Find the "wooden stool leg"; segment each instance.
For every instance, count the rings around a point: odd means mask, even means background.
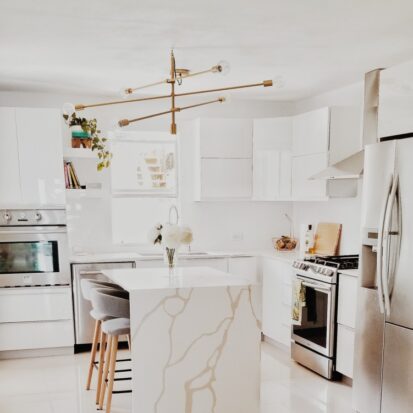
[[[94,331],[92,347],[90,357],[89,369],[88,373],[86,386],[86,390],[90,390],[91,381],[94,368],[94,364],[96,356],[99,339],[101,321],[97,320],[95,322],[95,327]]]
[[[107,346],[105,359],[104,366],[104,370],[102,378],[101,386],[100,387],[99,404],[98,409],[101,410],[103,409],[104,398],[107,384],[107,381],[109,369],[111,358],[112,345],[113,337],[110,335],[108,335],[108,344]]]
[[[116,361],[118,345],[118,336],[114,336],[112,342],[112,347],[110,363],[110,368],[108,386],[108,391],[106,407],[106,413],[110,413],[111,406],[112,394],[114,383],[114,378],[116,365]]]
[[[102,381],[102,377],[104,362],[105,347],[106,341],[106,335],[102,330],[101,334],[100,347],[99,356],[98,377],[97,387],[96,396],[96,404],[100,403],[99,402],[100,389]]]

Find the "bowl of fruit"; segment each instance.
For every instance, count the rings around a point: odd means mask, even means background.
[[[293,251],[296,247],[298,243],[296,239],[292,237],[288,236],[283,236],[276,238],[272,238],[273,245],[276,250],[279,251]]]

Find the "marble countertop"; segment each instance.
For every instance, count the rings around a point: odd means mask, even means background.
[[[103,270],[102,273],[114,282],[129,292],[140,290],[153,290],[164,289],[187,288],[219,287],[238,286],[246,286],[251,284],[251,281],[242,277],[233,275],[208,267],[179,267],[171,270],[166,267],[156,267],[154,268],[136,269]]]
[[[153,253],[143,252],[142,253],[136,252],[111,252],[89,253],[75,253],[70,256],[70,262],[74,264],[81,263],[113,262],[136,261],[142,261],[163,260],[163,251],[160,250],[159,252],[155,251]],[[199,259],[241,257],[249,257],[257,255],[247,252],[209,251],[202,253],[191,253],[189,254],[185,251],[179,251],[178,256],[182,259]]]

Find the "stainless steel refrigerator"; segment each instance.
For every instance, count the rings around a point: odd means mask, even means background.
[[[366,146],[362,206],[362,233],[361,272],[357,315],[353,387],[353,406],[359,413],[406,413],[413,412],[413,138],[388,141]]]

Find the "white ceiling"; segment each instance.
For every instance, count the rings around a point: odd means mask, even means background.
[[[261,88],[237,93],[240,97],[268,98],[280,100],[297,100],[360,80],[366,71],[379,67],[387,67],[413,57],[413,2],[409,0],[276,0],[261,1],[243,0],[156,0],[149,1],[131,0],[0,0],[0,90],[65,91],[104,94],[116,94],[121,87],[132,86],[164,78],[168,71],[170,47],[174,47],[178,66],[199,70],[209,67],[223,58],[231,63],[231,71],[226,77],[210,74],[200,78],[188,79],[182,89],[188,90],[201,87],[253,82],[279,77],[283,78],[284,88]]]

